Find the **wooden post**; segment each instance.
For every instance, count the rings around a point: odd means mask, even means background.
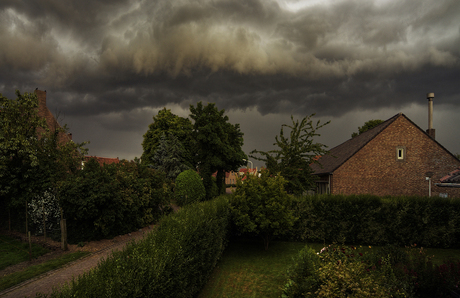
[[[60,223],[61,227],[61,249],[65,251],[68,250],[67,239],[67,238],[66,219],[61,219]]]
[[[46,219],[45,210],[44,201],[42,204],[43,217],[43,221],[44,235],[44,239],[46,242]]]
[[[26,200],[25,213],[26,219],[25,224],[26,232],[26,236],[28,233],[28,205]]]
[[[29,230],[28,234],[29,248],[29,260],[30,262],[32,258],[32,254],[31,241],[31,235]]]

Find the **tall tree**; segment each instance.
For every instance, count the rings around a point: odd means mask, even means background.
[[[61,137],[66,134],[66,128],[61,128],[56,122],[56,127],[47,127],[45,120],[38,115],[38,100],[36,95],[32,93],[23,94],[16,90],[17,100],[10,100],[0,95],[0,195],[6,207],[26,206],[29,199],[37,195],[43,194],[51,189],[55,190],[59,181],[64,180],[66,175],[76,170],[81,162],[85,149],[83,149],[84,143],[80,144],[65,140]]]
[[[228,116],[224,115],[225,110],[219,110],[212,102],[204,106],[200,101],[196,107],[190,105],[190,117],[194,120],[192,137],[195,143],[194,149],[195,157],[195,162],[198,168],[203,181],[208,199],[212,197],[212,174],[217,172],[216,181],[219,193],[223,193],[225,190],[224,180],[226,171],[235,171],[241,166],[245,164],[246,154],[242,151],[243,139],[243,133],[240,131],[239,124],[234,125],[228,122]]]
[[[16,90],[17,100],[11,100],[0,95],[0,116],[1,120],[0,133],[0,195],[7,209],[11,207],[27,206],[27,198],[31,197],[37,184],[33,176],[34,169],[38,168],[39,162],[37,149],[39,144],[38,131],[46,128],[45,121],[39,117],[37,112],[38,106],[38,100],[35,94],[28,93],[22,94]]]
[[[373,128],[384,122],[385,121],[378,119],[374,119],[376,120],[370,120],[364,123],[365,124],[361,127],[358,127],[358,132],[353,132],[351,136],[353,138],[367,131],[368,130]]]
[[[191,165],[193,159],[190,152],[191,144],[192,123],[188,118],[184,118],[173,114],[169,109],[164,108],[158,112],[158,115],[153,117],[153,121],[144,135],[144,139],[142,145],[143,149],[143,153],[141,157],[142,163],[147,165],[152,164],[152,160],[155,154],[156,149],[160,142],[161,137],[164,133],[167,135],[174,135],[183,146],[185,150],[183,157],[188,165]]]
[[[253,150],[250,156],[260,161],[264,161],[268,170],[273,174],[280,174],[287,180],[286,189],[288,193],[301,194],[307,190],[313,189],[315,185],[310,164],[314,163],[317,157],[327,153],[327,146],[320,143],[314,143],[314,137],[320,136],[316,131],[331,122],[329,121],[323,124],[318,120],[314,126],[311,118],[315,115],[313,114],[302,119],[302,121],[296,120],[291,115],[292,125],[283,124],[281,128],[279,136],[276,136],[274,145],[280,148],[268,152]],[[287,138],[284,133],[284,128],[290,129],[290,133]],[[252,154],[260,154],[261,156],[255,156]]]
[[[184,158],[184,154],[185,150],[175,135],[171,134],[168,136],[164,133],[163,133],[154,155],[152,159],[154,169],[162,171],[166,174],[167,178],[174,180],[180,173],[186,170],[191,169],[191,165],[187,164]]]

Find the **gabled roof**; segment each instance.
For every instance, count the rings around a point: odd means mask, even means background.
[[[325,155],[318,159],[319,165],[317,162],[311,166],[315,174],[319,175],[322,174],[332,173],[333,172],[373,139],[382,131],[395,121],[398,117],[402,116],[406,117],[401,113],[399,113],[375,127],[351,139],[329,150],[329,154]]]
[[[384,130],[398,118],[403,117],[411,123],[411,124],[429,137],[429,135],[402,113],[399,113],[385,121],[379,125],[335,147],[330,150],[328,154],[321,157],[318,161],[318,163],[314,163],[311,167],[316,175],[320,175],[333,173],[335,170],[343,164],[380,133]],[[431,140],[434,142],[450,155],[455,156],[434,139]]]

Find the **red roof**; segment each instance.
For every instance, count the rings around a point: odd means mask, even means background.
[[[443,183],[459,183],[460,181],[460,167],[450,173],[444,177],[440,179],[440,182]]]
[[[96,157],[98,156],[85,156],[85,161],[89,161],[91,159],[96,159],[98,163],[102,166],[106,164],[111,164],[116,163],[117,165],[120,161],[118,157],[116,158]]]

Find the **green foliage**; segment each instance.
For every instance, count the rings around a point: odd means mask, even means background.
[[[60,292],[55,290],[49,297],[192,297],[196,297],[200,290],[204,286],[222,254],[227,242],[227,229],[229,221],[228,202],[222,197],[215,200],[189,205],[183,208],[179,212],[172,214],[161,221],[157,231],[151,233],[141,241],[130,244],[123,252],[115,252],[99,264],[96,269],[81,275],[69,285],[64,287]]]
[[[295,216],[299,218],[290,233],[290,238],[304,241],[350,243],[364,243],[374,245],[396,244],[402,246],[416,243],[425,247],[451,247],[460,245],[460,202],[456,200],[448,200],[437,197],[426,198],[420,197],[381,197],[366,195],[354,195],[350,196],[338,195],[330,196],[308,196],[301,198],[296,198],[292,207]]]
[[[56,127],[47,127],[45,120],[38,115],[38,100],[36,95],[32,93],[22,94],[16,90],[17,100],[10,100],[0,95],[0,195],[2,204],[1,209],[10,209],[11,213],[16,214],[23,208],[32,197],[44,195],[46,191],[56,192],[57,183],[76,171],[86,151],[83,147],[85,143],[78,144],[63,138],[67,131],[67,127],[61,127],[56,123]]]
[[[176,179],[175,195],[176,201],[179,206],[182,206],[197,202],[204,201],[206,194],[206,192],[201,179],[199,175],[195,171],[191,170],[186,170],[178,175]]]
[[[375,127],[384,122],[384,121],[377,119],[375,120],[370,120],[364,123],[365,124],[361,127],[358,127],[358,134],[357,132],[353,132],[351,136],[353,138]]]
[[[313,143],[313,137],[320,136],[316,131],[331,122],[330,121],[323,124],[319,121],[314,125],[311,119],[315,114],[302,118],[302,121],[296,120],[291,115],[292,125],[283,124],[281,128],[279,136],[276,136],[274,145],[276,145],[279,149],[266,152],[254,150],[252,151],[250,156],[260,161],[264,161],[267,168],[273,175],[280,174],[288,181],[286,187],[287,193],[300,194],[315,187],[315,182],[310,165],[315,162],[315,158],[327,153],[326,146],[320,143]],[[284,134],[284,128],[290,129],[290,134],[287,138]],[[251,154],[257,154],[262,155],[262,157],[257,157]]]
[[[26,198],[36,191],[39,186],[39,182],[34,179],[39,163],[39,129],[43,131],[46,127],[45,121],[38,116],[38,100],[35,94],[28,93],[22,94],[16,90],[17,100],[10,100],[0,95],[0,185],[0,194],[2,201],[6,201],[6,207],[22,205],[26,202]]]
[[[67,223],[69,243],[75,243],[109,237],[130,232],[158,220],[163,213],[163,208],[169,204],[170,195],[169,190],[165,183],[164,173],[153,170],[137,162],[123,162],[119,164],[104,165],[102,168],[94,158],[85,163],[84,169],[77,175],[71,177],[61,185],[60,197]]]
[[[268,249],[270,239],[274,236],[286,233],[293,225],[296,219],[293,214],[290,208],[291,204],[291,196],[287,194],[284,188],[286,181],[280,176],[270,177],[267,172],[262,172],[260,179],[251,175],[245,175],[246,179],[243,183],[240,179],[237,183],[237,187],[231,201],[230,207],[232,211],[234,222],[241,232],[248,233],[255,233],[263,238],[265,249]]]
[[[158,115],[153,117],[153,123],[150,124],[148,130],[144,135],[144,139],[142,145],[143,149],[143,153],[141,157],[142,163],[147,165],[151,164],[160,141],[163,134],[167,136],[174,135],[184,148],[188,150],[192,149],[191,142],[192,125],[189,119],[172,114],[170,110],[164,108],[158,112]],[[182,157],[186,165],[191,167],[193,164],[191,151],[183,151],[184,155]]]
[[[171,134],[167,137],[165,133],[163,133],[152,160],[153,166],[154,169],[165,172],[168,178],[174,180],[182,172],[190,168],[185,159],[184,160],[185,150],[183,146],[175,135]]]
[[[190,105],[190,117],[194,120],[192,136],[195,142],[193,149],[195,154],[195,163],[198,167],[199,172],[206,190],[206,196],[208,200],[214,196],[213,191],[212,174],[217,172],[216,179],[218,194],[223,194],[225,190],[224,180],[225,176],[225,172],[235,171],[241,166],[245,164],[244,159],[248,159],[242,150],[243,140],[243,133],[240,131],[239,124],[234,125],[228,122],[228,116],[224,116],[225,110],[219,110],[212,102],[204,107],[200,101],[196,107]]]
[[[319,274],[318,270],[320,267],[320,260],[315,250],[307,246],[301,250],[296,258],[294,258],[294,262],[292,266],[288,271],[289,278],[283,289],[283,293],[282,297],[303,297],[303,294],[311,295],[313,294],[312,289],[317,289],[319,285]]]

